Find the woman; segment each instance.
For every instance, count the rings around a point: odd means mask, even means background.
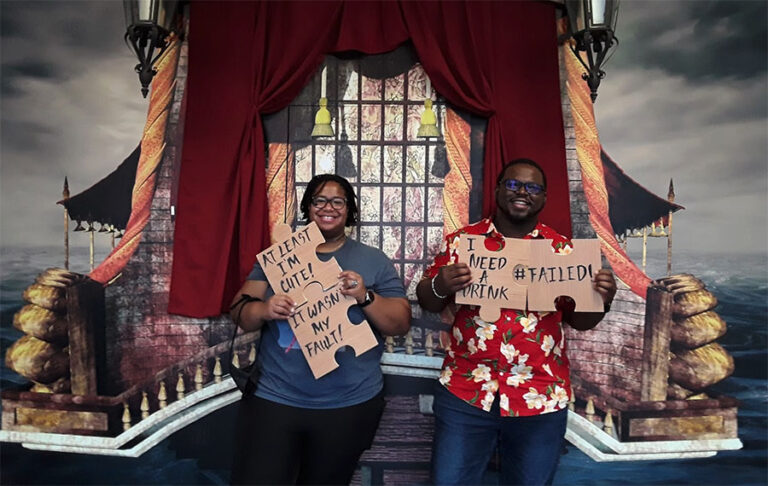
[[[236,434],[237,440],[232,475],[232,484],[349,484],[361,453],[370,447],[384,407],[383,380],[379,363],[383,348],[383,335],[402,335],[410,328],[411,310],[401,282],[390,260],[379,250],[346,237],[345,227],[357,224],[358,211],[353,189],[347,180],[337,175],[317,175],[310,181],[300,205],[304,217],[318,226],[326,241],[317,247],[318,259],[326,261],[333,257],[343,270],[338,276],[343,282],[343,294],[353,297],[359,303],[350,308],[350,320],[357,323],[366,318],[379,342],[379,346],[356,357],[353,349],[343,349],[335,354],[339,368],[315,380],[286,320],[295,312],[295,304],[288,296],[274,293],[258,263],[237,295],[248,294],[262,300],[246,303],[240,312],[239,324],[245,331],[262,330],[258,359],[261,375],[254,396],[241,401]],[[233,317],[237,314],[239,305],[233,309]]]

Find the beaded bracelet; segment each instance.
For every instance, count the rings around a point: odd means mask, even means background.
[[[442,300],[442,299],[446,299],[449,295],[441,295],[436,291],[435,284],[435,280],[437,276],[436,274],[431,280],[431,289],[434,295],[438,298]]]

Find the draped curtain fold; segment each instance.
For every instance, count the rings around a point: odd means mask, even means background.
[[[224,311],[250,270],[257,253],[269,244],[265,175],[265,145],[261,115],[276,112],[288,105],[310,80],[327,53],[355,50],[369,54],[387,52],[410,39],[435,88],[452,104],[489,120],[485,138],[483,210],[487,215],[495,211],[495,178],[504,162],[516,157],[530,157],[541,163],[548,175],[548,202],[542,219],[562,232],[570,235],[570,217],[560,96],[554,6],[543,2],[389,2],[384,0],[367,2],[264,2],[191,2],[186,120],[178,198],[169,312],[197,317],[212,316]]]

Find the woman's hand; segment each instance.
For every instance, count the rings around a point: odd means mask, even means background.
[[[362,276],[356,272],[350,270],[346,270],[341,272],[338,277],[342,282],[340,293],[355,298],[358,304],[365,302],[367,289]]]
[[[266,306],[264,320],[286,320],[294,315],[295,311],[295,304],[289,296],[281,294],[277,294],[268,299],[265,303]]]

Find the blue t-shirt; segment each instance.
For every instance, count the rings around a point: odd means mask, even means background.
[[[335,356],[339,367],[319,379],[315,379],[287,320],[267,321],[262,329],[258,358],[262,372],[255,395],[268,400],[296,407],[324,409],[351,406],[373,398],[383,387],[380,361],[383,350],[383,337],[372,325],[371,327],[380,345],[355,357],[354,349],[346,347],[339,350]],[[361,275],[365,286],[382,297],[406,297],[403,285],[392,263],[382,251],[348,238],[342,246],[334,252],[317,254],[319,260],[327,261],[334,257],[342,269],[355,271]],[[365,319],[362,309],[356,305],[352,305],[348,313],[351,323],[356,324]],[[268,281],[258,261],[249,276],[248,280]],[[264,300],[274,295],[273,289],[268,285]]]

